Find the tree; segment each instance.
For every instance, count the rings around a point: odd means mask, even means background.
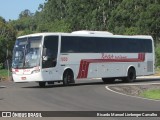
[[[4,23],[6,23],[5,19],[4,18],[0,16],[0,21]]]
[[[158,44],[155,50],[156,60],[156,66],[159,66],[160,68],[160,46]]]
[[[28,17],[32,17],[33,15],[34,14],[29,11],[31,10],[26,9],[19,14],[19,19]]]
[[[141,13],[140,18],[138,22],[139,23],[137,23],[140,28],[140,32],[144,34],[148,34],[153,36],[155,40],[155,41],[157,45],[160,39],[160,31],[159,33],[160,29],[160,4],[156,4],[156,3],[154,4],[150,4],[147,6],[145,11]]]
[[[1,47],[0,52],[0,63],[4,63],[6,59],[11,57],[13,46],[14,42],[16,38],[14,37],[16,37],[16,33],[12,26],[11,26],[8,24],[1,21],[0,22],[0,49]]]
[[[111,16],[108,23],[108,27],[111,32],[118,34],[129,34],[133,35],[137,34],[152,35],[155,39],[155,41],[158,41],[160,34],[158,31],[160,31],[160,2],[156,0],[141,0],[137,1],[133,0],[124,0],[117,6],[118,7],[111,12]]]

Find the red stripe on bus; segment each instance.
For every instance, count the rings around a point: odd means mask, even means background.
[[[138,59],[142,61],[146,60],[145,59],[145,53],[139,53],[138,55]]]
[[[138,56],[138,58],[134,58],[120,59],[83,59],[80,61],[80,65],[78,74],[77,78],[87,78],[88,74],[88,71],[90,63],[97,63],[112,62],[144,62],[145,58],[145,53],[139,53]]]
[[[80,63],[79,72],[77,78],[81,78],[81,74],[83,63],[82,64],[83,60],[82,59]]]
[[[88,70],[90,62],[89,62],[86,60],[81,60],[80,65],[78,76],[77,78],[86,78],[88,74]]]

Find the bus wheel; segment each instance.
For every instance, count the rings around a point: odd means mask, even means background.
[[[39,86],[41,87],[45,87],[46,86],[46,82],[39,82]]]
[[[66,70],[63,75],[63,85],[66,86],[70,84],[68,83],[75,83],[74,78],[74,76],[72,70]]]
[[[122,79],[123,82],[128,82],[126,83],[133,82],[136,78],[136,74],[135,67],[134,69],[133,67],[129,69],[128,72],[127,77]]]
[[[106,83],[114,83],[115,79],[113,78],[102,78],[103,82]]]

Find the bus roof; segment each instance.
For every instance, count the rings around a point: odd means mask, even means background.
[[[29,37],[40,36],[53,35],[58,35],[62,33],[60,33],[56,32],[58,33],[54,32],[45,32],[43,33],[38,33],[30,34],[17,37],[20,38]]]
[[[149,39],[153,39],[152,36],[146,35],[113,35],[112,33],[105,31],[88,31],[82,30],[84,31],[75,31],[71,33],[54,32],[36,33],[27,35],[17,37],[20,38],[28,37],[41,36],[55,35],[68,36],[78,36],[93,37],[91,36],[96,37],[106,37],[121,38],[134,38]]]

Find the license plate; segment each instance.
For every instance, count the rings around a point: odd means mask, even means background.
[[[26,80],[26,77],[21,77],[22,80]]]

